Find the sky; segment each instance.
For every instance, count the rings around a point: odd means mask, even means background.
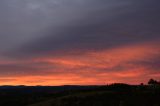
[[[0,0],[0,85],[100,85],[114,83],[119,83],[121,82],[131,84],[140,84],[141,82],[146,83],[151,78],[158,80],[160,80],[160,14],[159,0]]]

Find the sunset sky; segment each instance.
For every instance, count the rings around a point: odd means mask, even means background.
[[[99,85],[120,82],[132,84],[139,84],[142,82],[146,83],[151,78],[158,80],[160,80],[160,5],[160,0],[0,0],[0,85]]]

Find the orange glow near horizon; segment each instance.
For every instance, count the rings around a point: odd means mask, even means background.
[[[157,58],[160,52],[160,49],[159,49],[157,44],[149,43],[143,43],[145,44],[137,45],[132,45],[116,48],[98,51],[87,51],[80,53],[72,55],[70,55],[66,53],[62,53],[57,56],[58,55],[55,56],[49,55],[49,57],[42,57],[31,60],[30,61],[34,63],[45,63],[50,67],[46,69],[41,69],[38,71],[46,71],[46,74],[41,74],[34,72],[32,72],[36,74],[30,75],[24,75],[18,75],[18,73],[14,76],[1,76],[0,81],[0,85],[104,85],[102,84],[121,82],[133,84],[138,84],[142,82],[146,82],[149,78],[154,78],[159,80],[160,76],[159,72],[158,74],[159,68],[159,64],[154,64],[156,68],[150,68],[152,58]],[[0,62],[0,64],[3,63],[4,62]],[[41,67],[43,66],[39,66],[37,67]],[[28,62],[23,62],[26,63]]]

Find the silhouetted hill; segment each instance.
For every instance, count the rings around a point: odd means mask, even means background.
[[[67,85],[63,86],[1,86],[0,89],[0,106],[89,106],[87,105],[94,106],[160,106],[159,97],[160,99],[160,85],[130,85],[119,83],[115,83],[117,84],[113,84],[104,86],[76,86],[72,85],[72,86]]]
[[[8,86],[0,86],[0,106],[12,106],[10,105],[17,106],[25,106],[25,105],[34,103],[42,101],[61,96],[67,95],[72,92],[74,92],[80,90],[84,90],[91,89],[89,90],[96,88],[96,86],[67,86],[69,85],[61,86],[21,86],[12,86],[6,85]]]

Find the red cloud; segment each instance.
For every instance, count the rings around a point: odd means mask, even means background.
[[[95,51],[85,51],[81,51],[76,54],[72,55],[62,52],[58,53],[60,54],[55,56],[50,55],[49,57],[42,57],[30,60],[26,60],[29,61],[34,65],[38,65],[36,67],[40,70],[36,73],[37,72],[31,72],[35,74],[31,75],[27,75],[22,77],[11,76],[13,77],[9,76],[7,77],[13,79],[12,81],[5,78],[6,80],[0,80],[0,85],[7,84],[16,84],[37,85],[56,85],[77,84],[89,85],[96,84],[102,84],[118,82],[122,82],[136,84],[138,83],[147,81],[148,79],[152,77],[156,78],[160,77],[159,72],[160,74],[160,70],[158,68],[158,72],[153,69],[148,69],[150,61],[152,63],[157,56],[159,56],[160,50],[156,44],[152,42],[153,43],[147,43],[134,45],[130,45],[118,48],[114,48],[109,50]],[[39,68],[40,67],[42,67],[39,63],[45,63],[44,67],[50,67],[45,70],[45,68]],[[46,70],[46,74],[43,74],[45,75],[37,73],[42,71],[42,69],[43,69],[44,73]],[[25,59],[23,63],[26,63]],[[147,61],[147,66],[146,64]]]

